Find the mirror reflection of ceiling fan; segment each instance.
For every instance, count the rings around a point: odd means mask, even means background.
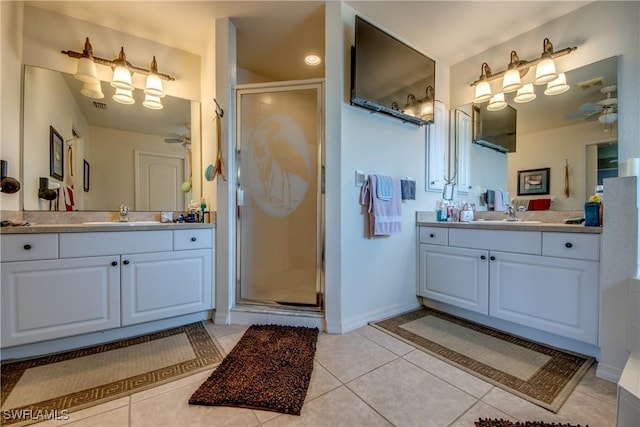
[[[606,98],[594,103],[586,103],[581,105],[578,112],[566,115],[566,119],[570,119],[583,118],[587,121],[593,121],[597,120],[601,123],[607,125],[617,121],[617,111],[618,105],[616,97],[612,97],[612,93],[616,92],[618,86],[614,85],[609,85],[600,89],[600,92],[606,95]]]
[[[191,149],[191,143],[190,124],[185,124],[186,129],[187,127],[187,132],[183,134],[171,133],[164,138],[164,142],[169,143],[179,143],[183,145],[187,149]]]

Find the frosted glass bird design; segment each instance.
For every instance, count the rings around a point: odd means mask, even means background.
[[[273,114],[262,119],[254,129],[246,153],[249,169],[244,171],[248,176],[248,185],[252,196],[261,209],[268,214],[274,216],[287,216],[296,209],[304,199],[308,187],[311,171],[309,147],[304,132],[298,123],[288,115],[282,114]]]

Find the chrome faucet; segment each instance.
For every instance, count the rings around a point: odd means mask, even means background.
[[[523,212],[527,209],[523,206],[519,206],[516,210],[512,205],[507,205],[505,212],[507,216],[507,221],[521,221],[521,219],[517,217],[517,212]]]
[[[123,204],[121,205],[120,206],[119,213],[119,217],[118,221],[123,222],[128,222],[129,220],[128,214],[129,210],[129,207]]]

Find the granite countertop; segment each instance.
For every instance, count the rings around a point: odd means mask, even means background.
[[[206,229],[214,228],[216,224],[208,223],[165,223],[129,225],[129,223],[117,223],[105,225],[87,224],[77,223],[79,224],[33,224],[25,226],[6,226],[0,228],[0,234],[23,234],[46,233],[92,232],[127,231],[144,231],[194,229]]]
[[[486,222],[481,219],[471,222],[452,222],[436,221],[434,212],[417,212],[416,219],[416,225],[421,226],[452,228],[481,229],[490,230],[507,230],[530,231],[565,232],[597,234],[602,234],[603,227],[587,227],[582,224],[566,224],[563,222],[545,222],[533,223],[524,221],[522,222],[501,222],[492,218],[487,218]],[[527,218],[527,220],[535,220],[535,218]]]

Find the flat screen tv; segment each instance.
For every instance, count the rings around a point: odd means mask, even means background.
[[[487,109],[487,104],[473,104],[473,142],[479,145],[487,147],[505,153],[516,152],[516,134],[517,110],[508,104],[504,109],[497,111],[491,111]]]
[[[351,104],[398,118],[404,121],[420,125],[433,123],[434,92],[435,84],[435,61],[407,45],[356,15],[355,28],[355,44],[351,52]]]

